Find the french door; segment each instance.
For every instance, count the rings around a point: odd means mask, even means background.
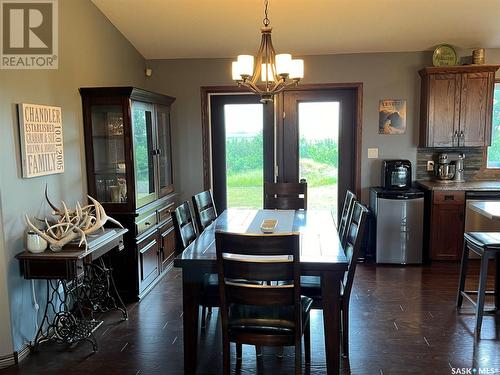
[[[274,116],[272,104],[260,104],[260,97],[248,94],[229,94],[227,95],[210,95],[210,102],[212,186],[215,203],[219,212],[229,207],[263,208],[263,187],[264,181],[273,181],[274,151]]]
[[[296,182],[304,178],[308,183],[308,208],[324,208],[337,212],[348,188],[355,191],[356,149],[356,89],[317,89],[288,91],[277,97],[275,103],[261,104],[258,95],[227,93],[208,95],[210,106],[210,130],[204,134],[210,137],[211,180],[208,186],[213,188],[214,198],[219,211],[231,207],[242,207],[261,208],[263,204],[263,185],[264,181]]]
[[[278,181],[285,182],[295,182],[301,180],[306,180],[308,184],[308,208],[322,209],[329,209],[336,213],[343,202],[347,189],[355,191],[356,149],[355,145],[356,133],[356,89],[317,89],[315,90],[301,90],[284,92],[280,106],[281,121],[277,121],[277,149]]]

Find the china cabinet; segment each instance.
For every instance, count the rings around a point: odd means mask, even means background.
[[[85,141],[88,193],[100,201],[107,212],[121,222],[129,231],[125,239],[125,254],[117,255],[113,260],[114,273],[120,292],[130,301],[141,297],[148,292],[173,260],[175,249],[175,237],[169,212],[175,206],[175,196],[172,175],[170,108],[175,98],[132,87],[99,88],[81,88]]]

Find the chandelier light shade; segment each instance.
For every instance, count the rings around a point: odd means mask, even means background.
[[[256,57],[249,55],[239,55],[236,61],[232,62],[232,78],[239,86],[246,87],[253,92],[261,96],[261,102],[265,103],[273,100],[274,96],[288,87],[297,85],[304,75],[304,62],[300,59],[293,59],[291,54],[276,54],[272,44],[271,35],[272,30],[268,16],[268,0],[265,0],[265,17],[263,21],[264,26],[261,29],[262,37],[260,47]]]

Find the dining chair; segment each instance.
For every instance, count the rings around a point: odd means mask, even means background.
[[[338,233],[342,244],[344,244],[345,239],[347,224],[356,200],[356,195],[349,190],[347,190],[340,218],[338,228]]]
[[[369,212],[367,208],[356,200],[346,228],[346,240],[343,246],[348,263],[348,268],[344,275],[344,277],[341,281],[341,309],[342,353],[343,357],[348,358],[349,354],[348,340],[349,330],[349,304],[352,287],[357,261],[359,257],[365,229],[366,220]],[[303,276],[301,279],[301,293],[313,299],[313,309],[322,309],[323,307],[321,292],[321,282],[320,277],[310,276]]]
[[[176,238],[176,244],[178,252],[182,251],[192,243],[198,236],[197,229],[192,216],[190,206],[188,201],[185,201],[178,206],[171,214]],[[204,278],[202,298],[202,304],[201,326],[205,327],[206,323],[207,307],[210,315],[213,307],[219,307],[219,298],[217,274],[206,274]]]
[[[207,190],[193,196],[192,199],[195,216],[198,228],[201,232],[214,221],[218,217],[215,205],[213,200],[213,196],[211,190]]]
[[[179,252],[183,250],[191,243],[197,238],[198,234],[190,209],[189,202],[185,201],[178,206],[175,210],[171,212],[172,220],[177,241],[176,245]]]
[[[293,183],[274,183],[264,182],[264,209],[287,209],[292,210],[307,209],[307,182]]]
[[[295,233],[287,234],[238,234],[216,231],[215,235],[222,322],[223,354],[223,374],[230,374],[230,342],[236,343],[237,358],[241,358],[242,344],[261,346],[295,346],[295,374],[301,374],[301,340],[304,335],[305,361],[310,363],[310,333],[309,314],[313,300],[300,294],[300,248],[299,235]],[[251,284],[247,281],[264,282]]]

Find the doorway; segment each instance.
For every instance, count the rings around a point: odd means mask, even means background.
[[[298,89],[282,93],[276,97],[274,103],[261,104],[258,96],[230,87],[202,87],[202,111],[204,162],[204,188],[212,188],[218,209],[223,210],[229,207],[262,208],[263,182],[297,182],[301,179],[308,181],[308,207],[316,209],[328,209],[337,214],[348,189],[360,195],[361,120],[362,94],[362,84],[301,85]]]
[[[276,148],[282,153],[278,159],[278,165],[282,172],[278,176],[278,180],[284,182],[292,182],[304,179],[308,184],[308,208],[319,209],[330,209],[336,217],[344,199],[347,190],[356,191],[355,177],[356,165],[356,89],[333,89],[322,89],[287,91],[282,95],[281,108],[282,121],[278,121],[278,131],[280,135],[277,139],[283,143]]]
[[[259,209],[263,207],[263,188],[264,182],[273,180],[274,141],[273,114],[272,105],[262,104],[258,96],[247,94],[227,94],[223,95],[212,95],[210,99],[211,135],[212,184],[214,200],[219,211],[229,208],[239,207]]]

